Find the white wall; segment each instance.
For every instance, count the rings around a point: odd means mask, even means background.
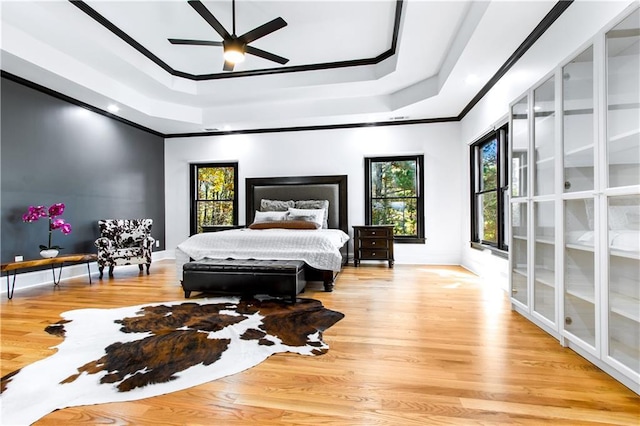
[[[426,244],[395,244],[396,263],[431,264],[461,264],[461,222],[467,221],[467,211],[461,208],[460,192],[467,192],[467,181],[464,177],[467,162],[463,161],[464,151],[460,142],[459,123],[428,124],[291,132],[165,139],[166,228],[167,248],[169,252],[189,236],[189,162],[239,161],[239,224],[245,224],[245,177],[263,177],[348,174],[349,225],[364,224],[364,156],[425,154]]]
[[[509,104],[541,80],[555,68],[586,47],[589,40],[612,20],[622,13],[633,3],[637,5],[637,1],[575,1],[554,24],[537,42],[467,115],[461,122],[461,139],[464,146],[465,164],[469,163],[469,150],[468,145],[475,141],[497,124],[503,122],[509,111]],[[508,289],[508,261],[469,247],[470,222],[462,220],[462,265],[490,282]],[[463,211],[469,211],[469,198],[467,194],[463,194],[460,204]],[[469,182],[469,170],[465,169],[465,181]]]

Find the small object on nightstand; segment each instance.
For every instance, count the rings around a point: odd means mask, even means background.
[[[367,225],[365,226],[353,226],[354,232],[354,264],[357,268],[361,260],[381,260],[388,261],[389,267],[393,267],[394,261],[393,234],[394,225]]]

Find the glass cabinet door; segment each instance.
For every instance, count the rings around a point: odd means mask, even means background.
[[[534,248],[533,295],[534,299],[533,310],[555,324],[555,321],[555,231],[555,214],[554,201],[543,201],[534,203]]]
[[[609,302],[608,310],[609,320],[608,324],[609,350],[609,355],[635,372],[640,372],[640,195],[621,196],[609,197],[607,214],[608,228],[608,266],[609,286],[608,290]]]
[[[534,153],[533,157],[534,165],[534,195],[545,195],[554,193],[554,160],[555,138],[555,79],[552,77],[546,81],[534,91]]]
[[[640,9],[637,10],[606,34],[607,64],[607,151],[608,187],[616,187],[640,184],[640,34],[638,30],[640,26]]]
[[[589,344],[595,346],[595,266],[594,244],[595,240],[594,227],[594,199],[585,199],[565,200],[564,265],[564,289],[565,329]]]
[[[528,97],[526,96],[512,106],[511,117],[512,119],[511,124],[512,144],[511,153],[512,157],[511,172],[511,197],[526,197],[528,193],[528,183],[527,179],[528,161],[529,138],[528,109]]]
[[[528,225],[527,210],[527,202],[521,202],[519,203],[512,203],[511,209],[512,233],[512,245],[510,248],[512,252],[512,271],[511,292],[514,299],[526,305],[528,304],[528,291],[527,278],[528,274],[527,269],[528,260],[527,239],[528,235],[527,230]]]
[[[594,189],[594,102],[593,47],[591,46],[563,68],[563,115],[564,189],[567,193]]]

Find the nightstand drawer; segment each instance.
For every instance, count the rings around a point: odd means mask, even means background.
[[[362,238],[376,237],[379,238],[389,238],[392,234],[392,229],[382,228],[373,229],[369,228],[370,229],[359,229],[359,236]]]
[[[370,238],[365,239],[360,239],[360,247],[367,249],[383,249],[385,250],[389,248],[389,241],[386,239]]]
[[[389,254],[388,250],[381,250],[365,249],[361,249],[360,252],[360,259],[370,259],[368,260],[375,259],[388,260],[389,258]]]

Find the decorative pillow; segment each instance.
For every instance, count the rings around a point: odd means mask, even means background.
[[[277,221],[253,223],[248,227],[251,229],[288,229],[311,230],[319,229],[321,225],[313,221],[295,220],[288,220],[284,221]]]
[[[313,217],[312,221],[323,227],[324,225],[324,215],[325,209],[305,209],[289,208],[288,213],[289,211],[289,217],[309,216]]]
[[[295,207],[295,204],[293,200],[284,201],[280,200],[261,199],[260,211],[264,212],[283,211],[287,211],[291,207]]]
[[[262,212],[256,210],[254,218],[254,223],[266,222],[281,221],[285,221],[288,215],[288,211],[266,211]]]
[[[328,222],[329,200],[300,200],[295,202],[295,206],[291,206],[300,209],[324,209],[324,213],[322,227],[326,229],[328,226]]]

